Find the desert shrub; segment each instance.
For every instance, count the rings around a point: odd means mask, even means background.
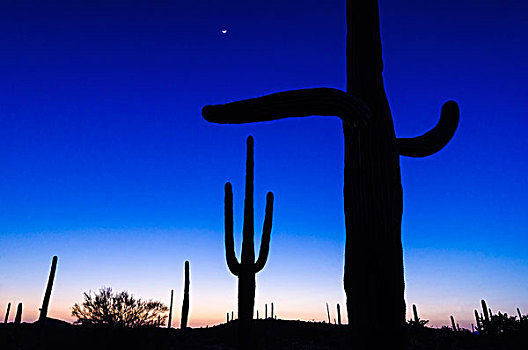
[[[72,308],[72,316],[77,318],[74,324],[91,325],[105,325],[127,327],[150,326],[158,326],[165,323],[167,316],[168,307],[159,301],[135,299],[132,295],[125,291],[117,293],[112,291],[112,289],[103,287],[96,293],[92,294],[92,292],[84,293],[84,300],[81,305],[76,303]]]

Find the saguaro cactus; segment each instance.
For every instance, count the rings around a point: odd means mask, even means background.
[[[47,285],[42,306],[40,310],[39,322],[43,322],[46,320],[49,304],[52,289],[54,281],[57,263],[57,256],[52,257],[52,263],[49,276]]]
[[[414,317],[414,321],[416,325],[419,325],[420,321],[418,314],[417,309],[415,304],[412,305]]]
[[[172,289],[171,289],[170,306],[169,311],[168,324],[167,328],[171,328],[172,323],[172,319],[173,301],[173,294],[174,290]]]
[[[454,331],[455,331],[456,333],[457,329],[454,318],[451,314],[450,318],[453,330]]]
[[[185,260],[185,273],[184,290],[184,294],[182,307],[181,322],[181,329],[186,329],[187,327],[188,318],[189,306],[189,287],[190,283],[189,274],[189,262]]]
[[[326,303],[327,315],[328,319],[328,323],[331,324],[331,319],[330,314],[329,307],[328,303]]]
[[[11,302],[9,302],[7,306],[6,315],[5,313],[4,323],[7,323],[8,321],[11,305]],[[518,308],[517,310],[519,310]]]
[[[341,315],[340,306],[341,305],[337,304],[337,319],[338,325],[339,325],[343,324],[341,322]]]
[[[266,204],[264,224],[259,255],[255,263],[254,236],[254,218],[253,201],[254,163],[253,154],[254,142],[253,137],[249,136],[247,140],[246,175],[242,248],[240,262],[236,258],[234,247],[233,224],[233,201],[232,186],[228,181],[225,185],[225,244],[227,265],[232,274],[238,277],[238,314],[240,329],[238,334],[242,337],[249,337],[250,322],[253,318],[254,310],[255,292],[256,284],[255,275],[263,269],[267,261],[271,236],[273,205],[273,192],[268,192],[266,199]],[[247,346],[248,339],[238,339],[242,342],[241,347]]]
[[[18,305],[16,314],[14,322],[15,325],[19,325],[21,322],[22,317],[23,305],[21,301]]]
[[[484,319],[483,320],[485,325],[489,324],[490,320],[489,315],[489,309],[487,307],[486,303],[484,299],[482,299],[481,302],[482,307],[484,315]]]
[[[401,238],[401,222],[403,203],[399,156],[424,157],[436,153],[448,143],[457,129],[459,117],[458,105],[453,101],[446,102],[442,108],[439,124],[424,135],[414,138],[396,138],[390,109],[383,84],[383,68],[378,5],[378,0],[348,0],[346,9],[347,15],[347,92],[329,88],[304,89],[277,93],[248,100],[213,106],[204,106],[202,116],[210,122],[223,123],[246,123],[266,121],[292,117],[321,116],[339,116],[343,122],[344,146],[344,204],[346,233],[344,279],[344,287],[347,297],[348,322],[361,346],[382,341],[378,334],[383,333],[395,339],[402,339],[405,315],[403,257]],[[394,343],[393,347],[403,347]]]
[[[474,312],[476,323],[476,329],[479,333],[482,329],[481,318],[480,318],[477,310],[475,308]]]

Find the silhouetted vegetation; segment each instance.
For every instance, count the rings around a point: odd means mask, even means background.
[[[348,321],[360,347],[375,347],[381,340],[379,336],[381,332],[397,340],[393,343],[392,348],[400,348],[405,320],[403,257],[401,238],[401,223],[403,204],[399,156],[426,157],[439,151],[451,140],[458,126],[459,110],[456,101],[447,101],[442,108],[440,120],[435,128],[421,136],[413,138],[396,138],[391,112],[384,88],[382,50],[379,22],[378,0],[348,0],[346,8],[347,22],[347,93],[331,88],[304,89],[277,93],[252,99],[213,106],[204,106],[202,116],[208,121],[218,123],[252,123],[294,117],[319,116],[339,116],[343,121],[344,147],[344,204],[346,233],[344,279],[344,287],[347,298]]]
[[[420,319],[418,313],[417,308],[415,304],[412,305],[413,311],[413,316],[414,318],[409,320],[408,322],[409,324],[410,325],[414,327],[425,327],[425,325],[430,321],[428,320]]]
[[[172,322],[172,318],[173,302],[173,298],[174,290],[171,290],[170,303],[169,310],[168,323],[167,328],[171,328]]]
[[[7,323],[8,321],[11,305],[11,302],[9,302],[7,306],[6,312],[5,314],[4,323]]]
[[[23,305],[21,301],[18,305],[17,310],[15,317],[14,323],[15,325],[19,325],[21,322],[23,309]]]
[[[253,183],[254,179],[253,139],[250,135],[247,139],[246,180],[244,207],[243,234],[242,248],[240,262],[236,258],[234,246],[233,225],[233,197],[231,184],[227,182],[225,186],[225,245],[227,265],[232,274],[238,277],[238,299],[239,339],[241,348],[247,348],[249,343],[251,328],[251,323],[254,313],[255,290],[256,286],[255,275],[264,268],[268,258],[272,224],[273,204],[273,195],[270,191],[267,195],[264,224],[259,255],[255,263],[254,237]]]
[[[59,259],[55,255],[52,259],[52,263],[49,276],[47,285],[44,297],[42,306],[40,310],[40,315],[38,320],[42,322],[46,320],[51,294],[52,289],[57,265],[57,260]]]
[[[84,293],[84,302],[80,305],[76,303],[72,308],[72,316],[77,318],[74,324],[91,325],[104,325],[126,327],[151,326],[159,326],[165,323],[167,316],[168,307],[159,301],[136,299],[126,291],[115,293],[109,288],[101,288],[98,293]]]
[[[183,329],[187,328],[188,317],[189,309],[189,288],[190,284],[189,271],[189,262],[185,260],[184,283],[184,296],[182,305],[181,324],[181,329]]]

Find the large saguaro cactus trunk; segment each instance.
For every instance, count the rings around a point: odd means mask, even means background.
[[[401,238],[401,222],[403,203],[398,150],[391,113],[385,92],[382,74],[383,68],[378,5],[377,1],[347,1],[347,92],[362,99],[370,107],[371,115],[368,126],[359,130],[343,124],[345,142],[344,197],[346,234],[344,281],[347,302],[348,322],[360,335],[368,332],[377,333],[381,331],[398,334],[405,321],[403,261]]]

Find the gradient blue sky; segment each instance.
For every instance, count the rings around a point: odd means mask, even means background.
[[[325,320],[325,303],[345,303],[342,281],[344,238],[343,198],[343,139],[339,119],[316,118],[234,126],[211,125],[201,118],[201,107],[289,89],[325,86],[345,88],[345,1],[269,1],[30,1],[14,0],[0,4],[0,311],[2,318],[8,302],[24,302],[24,322],[36,320],[53,254],[60,256],[49,315],[71,321],[70,306],[82,300],[82,292],[110,286],[117,290],[126,289],[138,297],[169,301],[170,289],[176,289],[176,317],[173,325],[178,326],[184,260],[191,260],[191,327],[222,322],[227,311],[236,310],[236,280],[225,267],[223,239],[223,185],[231,180],[234,191],[236,246],[240,248],[246,136],[255,136],[255,207],[258,244],[267,190],[276,194],[270,256],[265,269],[257,276],[257,309],[273,301],[280,318]],[[442,102],[454,98],[461,107],[461,123],[453,140],[442,152],[425,159],[401,159],[404,196],[403,234],[407,309],[417,303],[421,316],[436,326],[447,324],[452,314],[463,327],[470,327],[473,311],[484,297],[493,311],[515,313],[515,306],[528,313],[527,127],[528,123],[526,21],[528,2],[521,0],[483,0],[395,1],[381,0],[380,4],[386,87],[398,137],[420,135],[436,124]]]

